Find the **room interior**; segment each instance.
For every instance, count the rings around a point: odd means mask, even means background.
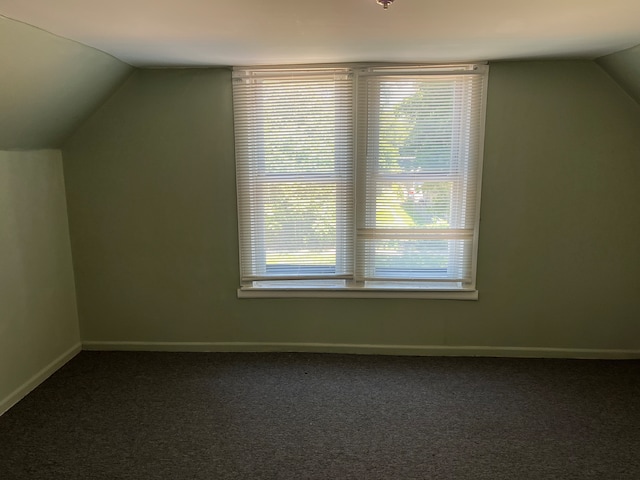
[[[168,41],[136,45],[136,31],[161,27],[135,18],[120,25],[119,37],[108,38],[90,27],[109,8],[98,9],[84,28],[81,17],[54,14],[34,1],[19,7],[0,0],[0,414],[6,411],[82,350],[131,350],[189,352],[319,352],[406,355],[640,359],[640,256],[636,253],[640,229],[640,32],[632,25],[639,12],[635,2],[602,2],[602,10],[581,9],[576,2],[559,2],[576,11],[576,23],[593,20],[603,31],[571,32],[568,19],[559,14],[540,27],[537,51],[512,32],[534,32],[523,10],[492,26],[485,15],[484,43],[442,36],[440,42],[452,50],[420,45],[420,30],[407,35],[417,48],[399,50],[383,22],[398,24],[410,17],[411,0],[398,0],[385,11],[372,0],[344,7],[344,24],[364,10],[375,28],[360,26],[347,34],[351,50],[332,38],[319,48],[317,39],[328,38],[321,20],[306,25],[292,1],[266,2],[238,28],[222,28],[239,5],[219,8],[219,57],[208,57],[208,42],[197,35],[207,22],[195,21],[192,56],[185,56],[184,32],[176,30],[176,48]],[[279,63],[362,61],[436,62],[489,61],[490,71],[486,124],[478,271],[479,301],[380,299],[237,299],[239,281],[231,71],[233,64],[269,63],[269,51]],[[256,27],[271,12],[275,20],[292,23],[294,31],[318,47],[305,57],[305,44],[278,51],[278,45],[295,43],[271,33],[263,45],[243,48],[244,27]],[[313,2],[308,14],[340,9],[345,2]],[[597,20],[602,11],[613,12],[618,23]],[[430,15],[446,14],[437,1]],[[369,42],[356,38],[368,31]],[[336,20],[333,30],[346,26]],[[369,45],[377,35],[382,41]]]

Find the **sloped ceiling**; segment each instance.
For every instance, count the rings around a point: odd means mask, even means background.
[[[640,42],[635,13],[640,13],[640,1],[611,0],[606,13],[581,1],[563,0],[557,3],[553,21],[545,19],[550,7],[547,1],[517,6],[500,0],[490,0],[482,17],[485,21],[465,24],[469,31],[445,34],[441,28],[453,14],[444,3],[432,3],[428,12],[415,0],[397,0],[386,13],[372,0],[309,2],[240,0],[217,5],[214,13],[211,3],[203,0],[185,0],[180,11],[175,10],[177,3],[169,1],[143,11],[138,7],[125,8],[124,0],[117,0],[96,10],[82,10],[84,3],[67,0],[43,3],[38,0],[25,0],[19,3],[0,0],[0,150],[57,148],[128,76],[134,69],[111,54],[136,64],[195,65],[251,62],[346,60],[446,60],[478,59],[491,57],[564,56],[593,58],[607,52],[619,52],[602,57],[597,60],[636,100],[640,102],[640,46],[618,51]],[[7,9],[60,34],[73,36],[70,40],[2,15]],[[435,15],[442,21],[435,30],[426,27]],[[111,55],[77,41],[108,49]],[[620,22],[601,21],[605,13]],[[416,25],[416,17],[425,22],[425,29]],[[243,12],[237,5],[252,6]],[[404,42],[411,42],[411,48],[403,48]],[[121,22],[111,17],[122,14]]]
[[[377,61],[402,62],[448,62],[543,58],[594,58],[640,44],[640,0],[396,0],[386,11],[373,0],[233,0],[229,1],[195,0],[18,0],[0,0],[0,14],[99,49],[135,66],[190,66]]]
[[[132,71],[132,67],[100,51],[48,33],[31,26],[0,16],[0,150],[24,150],[59,147],[64,139],[120,85]]]
[[[598,64],[611,76],[640,104],[640,45],[609,55],[597,59]]]

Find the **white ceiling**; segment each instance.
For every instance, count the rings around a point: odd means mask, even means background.
[[[569,58],[592,58],[640,44],[640,0],[398,0],[386,11],[373,0],[21,0],[0,0],[0,14],[99,49],[135,66],[190,66],[370,61],[445,62],[554,57]]]

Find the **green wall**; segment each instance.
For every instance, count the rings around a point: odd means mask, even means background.
[[[100,51],[48,33],[31,26],[0,16],[0,150],[33,149],[58,147],[88,115],[96,109],[133,70],[130,66]]]
[[[486,147],[478,275],[479,301],[334,299],[237,299],[238,274],[231,82],[230,72],[223,69],[181,70],[139,70],[64,144],[63,155],[81,331],[85,342],[250,342],[346,344],[352,345],[427,346],[640,350],[640,258],[637,254],[637,240],[640,236],[640,134],[640,108],[593,62],[588,61],[499,63],[491,65],[486,134]]]
[[[79,350],[80,342],[65,197],[61,155],[59,151],[48,150],[33,152],[0,152],[0,414]]]
[[[640,102],[640,45],[609,55],[598,58],[597,63],[605,69],[639,104]]]

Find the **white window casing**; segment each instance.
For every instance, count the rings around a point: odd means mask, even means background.
[[[233,77],[241,282],[239,297],[388,297],[477,299],[475,284],[484,129],[488,67],[484,65],[455,65],[451,66],[401,66],[263,67],[234,69]]]

